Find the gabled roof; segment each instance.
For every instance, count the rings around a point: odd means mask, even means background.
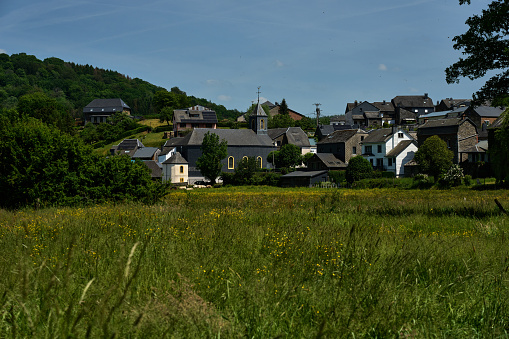
[[[142,147],[144,148],[139,148],[136,152],[132,157],[133,158],[152,158],[154,155],[159,149],[155,147]]]
[[[323,170],[319,171],[295,171],[282,176],[282,178],[302,177],[311,178],[327,173],[327,170]]]
[[[133,150],[137,148],[142,148],[145,146],[137,139],[125,139],[121,142],[120,142],[116,149],[119,150]]]
[[[409,108],[420,107],[427,107],[434,108],[433,100],[426,95],[415,95],[401,96],[397,96],[392,99],[392,102],[395,107]]]
[[[163,162],[163,164],[188,164],[188,161],[184,158],[182,156],[179,152],[177,152],[170,157],[170,158]]]
[[[206,111],[192,110],[174,110],[174,121],[177,123],[218,123],[216,112],[210,110]]]
[[[272,141],[268,135],[257,135],[252,129],[218,129],[200,128],[196,128],[180,141],[178,146],[201,146],[205,135],[208,132],[218,135],[220,140],[226,139],[228,146],[268,146],[273,147]]]
[[[351,129],[349,130],[339,130],[335,131],[322,139],[318,143],[318,144],[322,144],[339,143],[345,142],[360,132],[356,129]]]
[[[445,107],[450,107],[454,106],[457,107],[465,105],[463,106],[469,106],[471,102],[471,99],[462,99],[444,98],[446,99],[442,99],[442,102],[447,106]]]
[[[143,161],[143,162],[151,171],[151,177],[154,178],[161,178],[162,176],[162,167],[158,162],[151,160],[147,161]]]
[[[273,140],[281,136],[281,135],[285,135],[289,144],[292,144],[301,147],[305,147],[310,146],[309,138],[305,132],[299,127],[290,127],[286,128],[268,129],[267,133],[272,140]]]
[[[386,157],[396,157],[406,149],[409,145],[413,144],[417,147],[417,143],[413,140],[404,140],[400,142],[399,142],[397,146],[390,150],[386,155]]]
[[[472,121],[470,119],[454,118],[446,118],[448,119],[444,119],[430,120],[418,127],[418,130],[420,130],[432,128],[440,128],[445,127],[458,126],[468,121],[470,123],[474,125]]]
[[[165,143],[163,147],[163,148],[170,147],[174,147],[180,143],[184,138],[185,137],[173,137],[175,138],[168,139]]]
[[[383,128],[379,129],[376,129],[370,132],[368,136],[362,141],[363,144],[368,143],[376,143],[385,142],[393,135],[392,132],[392,128]]]
[[[325,165],[330,168],[346,168],[347,166],[344,162],[337,158],[334,154],[330,153],[316,153],[313,155],[320,159],[323,163]]]
[[[267,116],[267,115],[263,109],[261,104],[257,104],[256,108],[255,109],[255,115],[258,116]]]
[[[475,145],[463,151],[463,153],[486,153],[488,150],[488,142],[487,140],[483,140],[481,141]]]
[[[121,112],[125,109],[126,111],[131,109],[123,100],[119,98],[113,99],[95,99],[83,108],[83,113],[110,113]]]
[[[382,102],[373,102],[372,105],[376,107],[381,111],[394,111],[394,105],[389,101],[386,101]]]
[[[471,109],[476,112],[479,116],[489,118],[497,118],[503,113],[505,109],[500,107],[480,106]]]

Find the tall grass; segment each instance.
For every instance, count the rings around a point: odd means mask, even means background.
[[[76,209],[23,210],[16,212],[0,211],[0,245],[3,251],[0,261],[0,331],[2,337],[213,337],[400,337],[404,338],[438,336],[442,337],[507,336],[509,317],[507,216],[501,214],[493,201],[496,197],[504,206],[509,204],[508,191],[458,191],[352,190],[244,188],[173,192],[162,205],[150,206],[131,204],[105,205]]]

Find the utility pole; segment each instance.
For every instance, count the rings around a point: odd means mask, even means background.
[[[320,103],[316,103],[314,104],[316,107],[316,119],[317,127],[319,127],[320,110],[319,106],[321,105]]]

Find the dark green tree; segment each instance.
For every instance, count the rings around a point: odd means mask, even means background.
[[[295,121],[287,114],[278,114],[269,118],[268,125],[269,128],[283,128],[292,127],[295,125]]]
[[[221,173],[222,165],[221,161],[227,157],[228,153],[227,143],[224,139],[220,142],[218,134],[207,132],[204,136],[201,148],[202,154],[197,160],[196,164],[202,175],[214,184]]]
[[[289,109],[285,99],[283,97],[282,101],[279,106],[278,113],[281,115],[289,115]]]
[[[430,175],[434,177],[434,181],[437,182],[439,176],[447,171],[452,166],[453,152],[448,149],[446,142],[436,135],[434,135],[426,139],[415,154],[414,159],[418,164],[419,168],[422,173]]]
[[[497,182],[502,183],[509,184],[509,110],[506,110],[500,117],[501,124],[500,126],[489,131],[489,154],[491,166],[496,178]]]
[[[168,126],[169,126],[173,119],[173,114],[174,110],[172,108],[168,107],[164,107],[160,110],[159,117],[159,121],[162,122],[166,122]]]
[[[371,164],[368,160],[361,156],[356,156],[351,158],[346,169],[345,177],[348,183],[352,183],[359,180],[370,178],[373,176],[373,169]]]
[[[302,130],[307,131],[314,131],[316,128],[316,120],[314,120],[308,117],[304,117],[300,120],[295,121],[295,127],[301,127]]]
[[[239,165],[235,168],[234,179],[236,185],[248,185],[252,183],[252,179],[253,177],[260,167],[260,164],[256,161],[255,157],[244,157],[241,161]]]
[[[451,83],[458,83],[460,77],[467,77],[472,80],[483,77],[490,71],[501,72],[492,76],[478,92],[473,95],[475,104],[481,104],[486,101],[493,101],[497,105],[497,100],[508,96],[509,90],[509,42],[508,38],[509,32],[509,2],[505,0],[496,0],[491,2],[481,15],[474,15],[465,21],[469,28],[466,32],[453,38],[454,43],[453,48],[457,50],[462,50],[466,58],[461,58],[451,66],[446,69],[446,82]],[[466,3],[470,4],[470,0],[460,0],[460,5]]]
[[[302,158],[301,150],[298,146],[290,144],[283,145],[279,151],[271,151],[267,157],[267,162],[271,163],[277,168],[293,168],[302,164],[303,156]]]

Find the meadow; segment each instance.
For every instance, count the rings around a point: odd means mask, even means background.
[[[477,190],[462,188],[448,190],[360,189],[292,189],[243,187],[170,192],[163,202],[151,206],[129,203],[99,205],[80,208],[53,208],[12,211],[0,210],[0,337],[67,338],[161,338],[238,338],[339,338],[377,337],[408,338],[433,337],[507,337],[509,329],[509,264],[508,217],[497,208],[494,199],[509,208],[509,192],[505,190]]]

